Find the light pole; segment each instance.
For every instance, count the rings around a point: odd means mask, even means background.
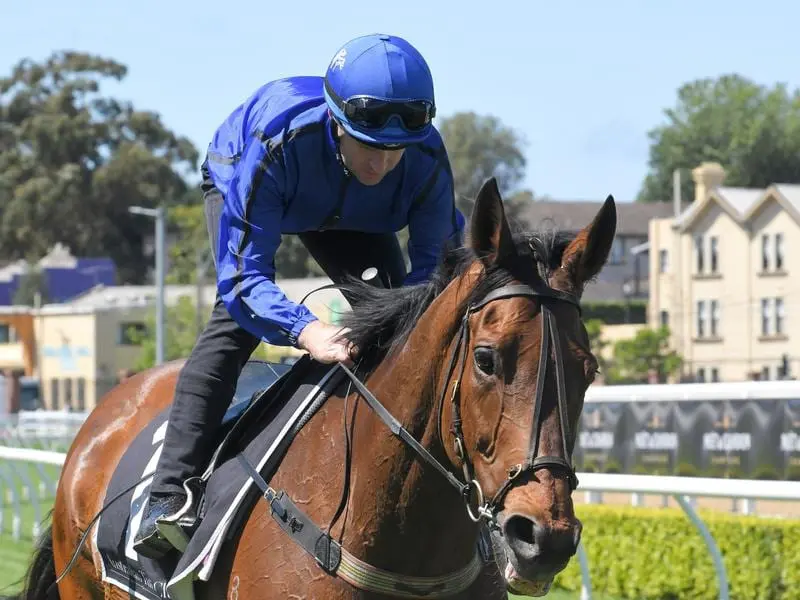
[[[157,292],[156,307],[156,337],[155,364],[160,366],[164,361],[165,335],[165,232],[165,210],[160,206],[154,209],[137,206],[130,206],[129,212],[150,217],[155,220],[155,276]]]
[[[633,283],[629,280],[625,280],[622,287],[623,291],[625,311],[625,323],[629,325],[631,318],[630,310],[631,298],[634,293],[634,288]]]

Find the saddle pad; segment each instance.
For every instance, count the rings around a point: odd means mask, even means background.
[[[258,498],[258,490],[235,457],[229,457],[211,473],[206,486],[202,519],[183,554],[173,551],[157,561],[139,555],[132,549],[133,535],[138,529],[154,471],[160,454],[169,413],[167,409],[157,416],[133,441],[121,458],[110,480],[104,504],[120,495],[101,516],[95,527],[95,545],[101,557],[103,580],[142,600],[159,600],[167,598],[189,600],[194,599],[192,581],[196,578],[207,580],[226,535],[244,501],[253,502]],[[264,418],[259,419],[260,430],[253,436],[253,425],[245,432],[250,440],[242,452],[267,480],[273,475],[292,439],[339,383],[344,372],[336,366],[313,363],[310,368],[299,370],[299,380],[277,387],[285,391],[280,398],[272,399]],[[131,491],[123,491],[147,475],[150,475]]]

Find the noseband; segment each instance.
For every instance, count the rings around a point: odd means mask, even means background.
[[[548,304],[556,302],[565,302],[575,305],[580,312],[579,302],[574,295],[543,286],[540,290],[523,284],[504,286],[489,293],[480,301],[469,306],[462,320],[458,342],[453,351],[439,402],[439,435],[444,444],[441,427],[445,398],[459,355],[461,356],[459,371],[452,388],[451,399],[452,422],[450,431],[454,437],[455,452],[462,464],[465,479],[468,483],[466,503],[469,517],[477,523],[482,517],[493,523],[499,505],[520,476],[527,473],[535,474],[537,470],[545,468],[566,473],[571,492],[579,485],[572,463],[568,447],[569,431],[566,390],[563,363],[555,316]],[[489,502],[485,502],[480,484],[474,477],[472,466],[468,459],[462,430],[461,407],[458,394],[464,373],[469,352],[469,317],[493,301],[513,297],[531,297],[540,301],[543,324],[532,425],[526,461],[509,467],[507,478]],[[541,415],[551,341],[553,346],[557,397],[563,456],[537,456],[541,427]],[[469,497],[473,488],[477,496],[477,511],[473,511]]]
[[[579,301],[574,295],[544,286],[537,289],[528,285],[518,284],[504,286],[490,292],[481,300],[468,306],[461,323],[458,341],[453,351],[438,404],[439,420],[438,427],[440,440],[445,443],[441,427],[445,399],[459,356],[461,357],[458,375],[454,381],[451,396],[452,425],[450,431],[454,437],[455,451],[462,464],[465,482],[461,481],[424,448],[383,406],[350,369],[340,364],[367,403],[386,424],[392,432],[445,477],[463,496],[469,517],[476,523],[485,518],[488,524],[496,525],[496,513],[499,505],[521,475],[545,468],[566,473],[571,492],[579,485],[568,447],[569,431],[566,390],[560,344],[555,317],[548,304],[564,301],[580,309]],[[462,427],[459,388],[464,374],[469,347],[469,317],[494,301],[514,297],[529,297],[539,300],[543,319],[541,345],[533,417],[528,452],[525,462],[509,467],[507,478],[489,502],[485,502],[482,489],[474,474],[466,453]],[[563,456],[537,456],[540,435],[542,406],[551,342],[553,346],[557,396]],[[470,501],[475,492],[477,508],[473,509]]]

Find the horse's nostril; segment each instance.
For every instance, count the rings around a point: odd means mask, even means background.
[[[535,522],[525,516],[515,515],[508,518],[504,525],[504,532],[510,546],[518,556],[528,559],[534,558],[540,554],[541,549],[537,538],[541,536],[540,529]]]
[[[507,535],[527,544],[531,544],[535,543],[535,536],[534,532],[536,526],[534,522],[524,517],[518,516],[514,516],[509,519],[506,524],[506,531]]]
[[[541,525],[531,519],[521,515],[513,515],[506,520],[503,526],[505,537],[510,548],[519,560],[540,562],[545,559],[552,562],[561,561],[575,553],[580,540],[581,528],[579,524],[572,528],[568,528],[555,530],[549,527]]]

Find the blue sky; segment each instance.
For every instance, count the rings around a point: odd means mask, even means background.
[[[111,57],[130,67],[126,80],[105,90],[133,101],[137,107],[158,111],[168,126],[193,140],[202,152],[218,123],[259,85],[273,78],[298,74],[322,74],[331,57],[346,39],[377,31],[402,35],[421,50],[433,70],[440,116],[463,110],[495,115],[524,136],[527,161],[525,187],[558,199],[601,199],[612,192],[619,201],[632,201],[647,170],[648,130],[662,121],[664,108],[674,105],[676,88],[694,78],[737,72],[766,85],[781,81],[800,88],[796,38],[800,3],[772,0],[758,2],[609,0],[605,2],[472,1],[324,2],[313,0],[294,2],[184,0],[121,2],[40,0],[5,3],[0,41],[0,68],[4,74],[23,56],[41,60],[57,49],[75,49]]]

